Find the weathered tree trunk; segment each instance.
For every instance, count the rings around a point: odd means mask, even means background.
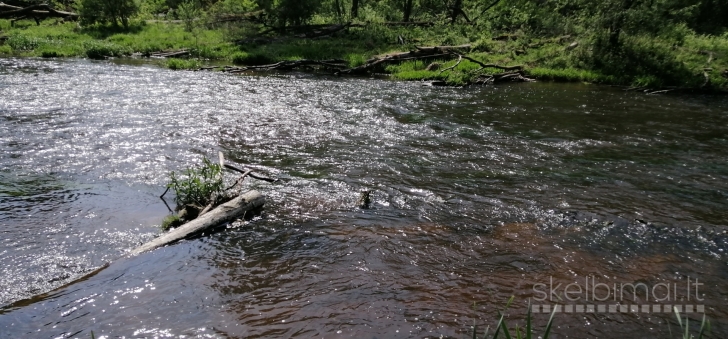
[[[128,256],[134,256],[157,248],[183,239],[189,236],[200,232],[206,229],[211,228],[243,216],[247,212],[255,210],[263,206],[264,202],[264,198],[259,191],[250,191],[224,204],[193,220],[146,243],[130,252]]]

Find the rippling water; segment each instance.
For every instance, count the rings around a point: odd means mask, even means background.
[[[569,284],[590,277],[604,283],[686,284],[688,278],[702,282],[699,295],[716,337],[728,336],[728,270],[726,266],[728,201],[728,101],[723,97],[650,96],[597,86],[542,83],[467,89],[421,87],[416,83],[336,78],[297,74],[241,77],[201,72],[174,72],[147,65],[69,60],[0,59],[0,306],[0,338],[51,338],[125,337],[325,337],[384,338],[465,337],[473,323],[494,328],[499,310],[513,294],[515,301],[508,314],[509,323],[523,326],[528,299],[538,297],[533,284]],[[282,179],[279,183],[248,182],[248,186],[262,191],[268,200],[263,216],[241,225],[133,258],[116,260],[129,250],[159,233],[157,225],[168,211],[159,198],[168,172],[199,163],[203,155],[214,157],[219,150],[231,161],[264,165]],[[564,337],[665,337],[672,315],[665,313],[595,313],[558,313],[554,332]],[[360,190],[373,189],[373,210],[355,208]],[[61,287],[111,261],[111,266],[81,281]],[[549,316],[537,313],[535,323],[542,327]],[[703,314],[691,313],[696,322]]]

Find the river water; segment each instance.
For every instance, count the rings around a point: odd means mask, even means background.
[[[663,338],[678,329],[671,305],[679,305],[695,329],[705,313],[715,337],[728,337],[728,100],[724,97],[652,96],[593,85],[537,83],[466,89],[424,87],[416,83],[297,74],[234,76],[219,73],[170,71],[150,65],[78,60],[0,59],[0,306],[0,338],[90,338],[92,330],[96,337],[307,338],[465,338],[476,322],[481,333],[489,325],[493,329],[510,296],[515,298],[505,317],[511,327],[525,326],[527,304],[572,306],[555,315],[554,335],[572,338]],[[131,249],[159,234],[158,224],[169,212],[159,197],[170,172],[200,163],[203,155],[214,159],[219,150],[232,162],[258,164],[282,180],[273,184],[251,180],[246,187],[260,190],[268,198],[264,212],[252,220],[129,259],[118,259]],[[361,190],[372,190],[372,210],[355,207]],[[645,284],[651,293],[616,291],[624,284]],[[533,317],[539,335],[548,318],[542,307]],[[66,285],[109,262],[109,267],[70,285]],[[576,283],[583,293],[565,292],[565,284]]]

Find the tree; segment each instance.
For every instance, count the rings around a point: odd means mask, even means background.
[[[403,17],[403,21],[405,22],[409,22],[410,20],[413,8],[413,0],[404,0]]]
[[[360,0],[352,0],[351,12],[351,16],[352,18],[356,18],[358,17],[359,1]]]
[[[104,24],[110,21],[114,26],[118,26],[120,21],[125,28],[128,27],[129,19],[138,12],[139,7],[135,0],[80,0],[78,12],[81,17],[81,24],[86,25],[90,25],[96,23]]]

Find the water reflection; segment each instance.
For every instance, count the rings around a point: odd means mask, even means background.
[[[249,182],[247,187],[262,190],[269,199],[263,216],[237,227],[118,262],[83,282],[56,290],[43,298],[4,309],[0,319],[3,332],[15,337],[38,333],[51,337],[126,336],[275,337],[373,337],[380,338],[465,336],[472,323],[495,325],[498,310],[512,294],[517,296],[508,323],[523,323],[527,299],[536,297],[532,285],[551,281],[564,285],[593,276],[606,282],[683,283],[688,276],[704,281],[705,307],[717,335],[727,334],[725,252],[728,247],[724,212],[728,204],[725,98],[647,96],[587,85],[535,84],[477,89],[424,88],[414,84],[361,79],[342,79],[299,74],[240,77],[201,72],[171,72],[150,66],[81,61],[0,60],[0,106],[0,228],[0,268],[4,290],[0,296],[2,304],[51,290],[114,259],[155,234],[166,209],[158,199],[167,171],[183,168],[221,149],[231,161],[260,164],[276,170],[280,183]],[[608,313],[560,314],[555,333],[575,337],[664,337],[671,314]],[[357,196],[362,189],[372,190],[372,210],[356,209]],[[548,316],[539,313],[535,322],[542,327]],[[20,70],[54,68],[53,73]]]

